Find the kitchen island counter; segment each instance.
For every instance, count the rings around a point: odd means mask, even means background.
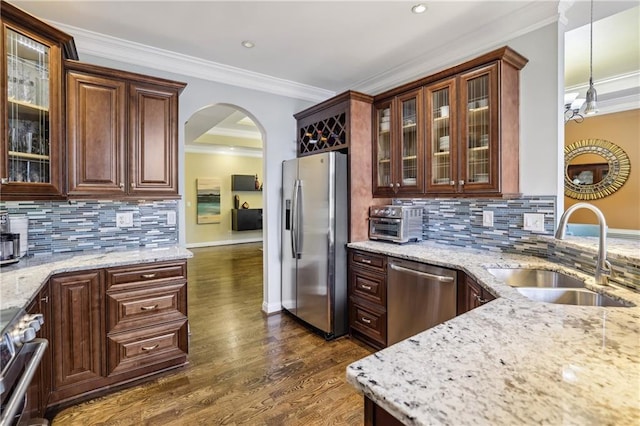
[[[112,249],[37,256],[21,259],[18,263],[2,269],[0,273],[0,310],[17,307],[24,308],[34,297],[51,276],[61,273],[121,266],[167,261],[190,258],[194,255],[189,250],[177,245],[163,247],[143,248],[128,250],[116,250]]]
[[[353,248],[462,270],[499,298],[493,301],[351,364],[347,369],[347,380],[369,399],[407,425],[456,424],[633,424],[640,416],[640,294],[619,286],[600,287],[594,284],[593,278],[549,261],[535,257],[462,248],[428,242],[400,245],[368,241],[348,244]],[[633,307],[611,308],[551,304],[531,301],[489,273],[486,267],[534,267],[561,271],[584,279],[588,288],[633,303]]]

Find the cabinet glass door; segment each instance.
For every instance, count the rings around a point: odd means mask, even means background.
[[[451,91],[451,87],[447,86],[441,89],[435,90],[429,92],[430,100],[429,104],[431,109],[430,114],[431,119],[429,147],[431,154],[431,169],[429,185],[450,186],[454,178],[452,175],[452,162],[453,158],[451,154],[452,150],[452,124],[454,121],[452,118],[453,111]]]
[[[49,115],[50,89],[49,73],[50,69],[50,48],[7,27],[5,48],[7,65],[7,101],[8,178],[9,182],[51,183],[50,156],[50,119]]]
[[[491,144],[490,95],[490,74],[484,74],[474,78],[470,79],[466,81],[467,102],[466,121],[465,125],[466,127],[466,175],[468,184],[481,183],[488,183],[490,176],[490,148]]]
[[[392,177],[391,158],[392,154],[391,143],[391,108],[389,104],[388,106],[377,110],[377,148],[377,187],[390,187],[392,184]]]
[[[400,109],[401,115],[400,119],[401,127],[400,140],[401,148],[401,183],[403,187],[409,186],[414,187],[418,184],[418,141],[417,108],[417,97],[400,101]]]

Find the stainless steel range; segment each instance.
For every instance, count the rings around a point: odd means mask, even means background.
[[[43,419],[30,419],[26,393],[43,356],[48,343],[46,339],[36,338],[36,333],[41,327],[44,322],[43,314],[28,315],[22,308],[7,308],[0,311],[0,325],[2,332],[0,339],[0,426],[11,426],[31,424],[47,425],[47,421]]]

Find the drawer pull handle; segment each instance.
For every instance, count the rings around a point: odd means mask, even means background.
[[[159,344],[156,344],[152,346],[143,346],[142,345],[141,350],[146,351],[150,351],[155,349],[159,347]]]
[[[478,302],[482,304],[486,303],[487,301],[488,303],[488,300],[483,298],[479,295],[476,295],[475,297]]]
[[[363,322],[367,324],[371,324],[371,320],[365,317],[363,317],[361,318],[362,322]]]
[[[144,311],[148,311],[156,309],[158,306],[158,304],[156,304],[152,306],[142,306],[140,309]]]
[[[149,279],[154,278],[156,275],[156,273],[151,273],[149,274],[142,274],[142,278]]]
[[[361,259],[361,262],[366,264],[370,264],[372,263],[370,259]]]
[[[361,287],[366,290],[372,290],[372,287],[368,285],[362,284],[361,283]]]

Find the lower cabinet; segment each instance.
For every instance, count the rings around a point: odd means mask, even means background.
[[[51,319],[44,324],[50,327],[49,335],[52,358],[47,362],[43,362],[40,368],[53,370],[40,382],[43,405],[58,408],[106,392],[113,387],[172,368],[186,364],[188,349],[187,294],[186,261],[181,260],[78,272],[53,276],[44,290],[51,293]],[[41,303],[39,309],[46,312]]]
[[[378,349],[386,347],[387,343],[386,280],[386,256],[365,252],[349,250],[349,282],[348,286],[349,302],[349,327],[351,335]]]
[[[351,336],[377,349],[381,349],[387,346],[387,256],[365,251],[350,249],[349,254],[349,281],[348,285],[349,305],[349,332]],[[457,299],[456,314],[460,315],[483,304],[495,299],[495,297],[462,271],[457,272]]]
[[[460,315],[466,312],[482,305],[496,298],[493,295],[482,287],[473,279],[462,272],[459,272],[458,277],[458,290],[457,311],[457,315]]]
[[[366,396],[364,398],[365,407],[364,424],[366,426],[401,426],[404,424],[398,420]]]
[[[51,397],[53,402],[81,394],[98,386],[104,375],[104,309],[102,305],[103,295],[103,283],[101,270],[55,276],[50,279],[50,286],[52,297],[52,326],[53,330],[51,344],[53,351],[53,391]]]
[[[32,419],[43,418],[47,407],[51,390],[51,379],[52,375],[51,368],[52,367],[51,344],[49,343],[38,368],[30,384],[27,392],[26,401],[28,408],[29,417]],[[44,323],[40,329],[36,334],[36,338],[42,338],[50,341],[51,319],[49,285],[45,287],[28,306],[26,310],[28,314],[42,314],[44,318]]]

